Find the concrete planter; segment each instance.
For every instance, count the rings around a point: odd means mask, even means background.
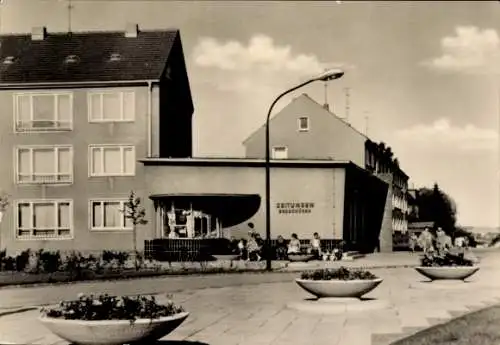
[[[480,268],[476,266],[442,266],[424,267],[420,266],[415,268],[415,270],[424,276],[432,280],[464,280],[472,275],[477,272]]]
[[[220,261],[231,261],[238,260],[240,258],[239,255],[235,254],[230,254],[228,255],[211,255],[215,258]]]
[[[314,258],[314,254],[289,254],[288,256],[288,260],[291,262],[307,262],[313,259]]]
[[[119,345],[142,341],[154,342],[170,333],[180,325],[189,315],[186,311],[172,316],[155,319],[137,319],[133,323],[127,320],[100,320],[96,321],[74,320],[68,320],[43,316],[39,318],[40,322],[52,332],[70,343],[82,345]]]
[[[319,298],[360,298],[377,287],[382,281],[381,277],[376,279],[368,280],[317,280],[295,279],[296,283],[302,288],[315,296]]]

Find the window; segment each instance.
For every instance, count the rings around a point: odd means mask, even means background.
[[[68,200],[55,200],[32,200],[20,201],[16,203],[17,216],[16,219],[16,238],[21,239],[28,239],[32,240],[41,239],[72,239],[72,222],[73,218],[72,211],[72,201]]]
[[[126,218],[124,213],[126,200],[92,200],[90,203],[90,226],[91,230],[132,230],[132,223],[130,219]]]
[[[31,184],[35,183],[52,184],[65,184],[72,183],[73,177],[73,154],[71,146],[24,146],[16,148],[16,161],[15,165],[16,169],[16,182],[19,184]]]
[[[136,163],[135,158],[135,147],[130,145],[91,145],[89,149],[90,176],[131,176],[135,175],[135,167]]]
[[[281,146],[275,146],[274,148],[273,146],[272,157],[274,159],[287,159],[288,155],[288,152],[287,147]]]
[[[298,130],[301,131],[309,131],[309,118],[307,117],[300,117],[298,120]]]
[[[135,93],[132,91],[105,91],[101,92],[90,92],[88,95],[88,100],[89,122],[130,122],[134,121],[135,113]]]
[[[15,125],[15,132],[32,132],[55,131],[67,131],[72,130],[73,113],[73,101],[72,94],[67,92],[61,93],[32,93],[14,94],[14,101]]]

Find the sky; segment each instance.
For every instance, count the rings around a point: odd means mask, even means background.
[[[456,201],[459,224],[475,226],[498,226],[500,221],[499,137],[500,71],[500,1],[494,1],[394,2],[344,1],[315,2],[271,1],[128,1],[84,1],[72,0],[71,25],[73,31],[123,30],[129,21],[145,29],[180,28],[194,102],[194,152],[196,156],[244,156],[242,141],[264,122],[267,109],[278,93],[330,67],[340,67],[346,70],[345,76],[328,84],[327,99],[335,113],[375,140],[384,142],[391,147],[414,187],[432,186],[435,182]],[[49,31],[65,32],[68,28],[67,0],[4,0],[1,6],[0,33],[28,33],[34,26],[46,26]],[[305,92],[322,104],[324,100],[324,85],[317,83],[303,88],[290,98]],[[276,108],[275,113],[292,99],[285,99]]]

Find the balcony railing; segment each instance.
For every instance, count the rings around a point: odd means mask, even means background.
[[[41,173],[25,174],[19,173],[17,180],[19,184],[65,184],[72,183],[72,174],[68,173]]]
[[[16,124],[16,132],[34,132],[55,131],[68,131],[72,130],[72,121],[64,121],[42,120],[33,120],[31,121],[18,121]]]

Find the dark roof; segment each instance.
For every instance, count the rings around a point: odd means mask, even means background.
[[[174,43],[179,34],[179,30],[166,30],[162,31],[140,31],[136,37],[125,37],[125,32],[48,33],[43,40],[32,40],[31,35],[6,35],[0,36],[0,84],[84,82],[121,81],[148,80],[158,80],[162,74]],[[14,57],[13,63],[4,63],[10,57]],[[74,62],[67,62],[68,56],[74,56],[69,59]]]

